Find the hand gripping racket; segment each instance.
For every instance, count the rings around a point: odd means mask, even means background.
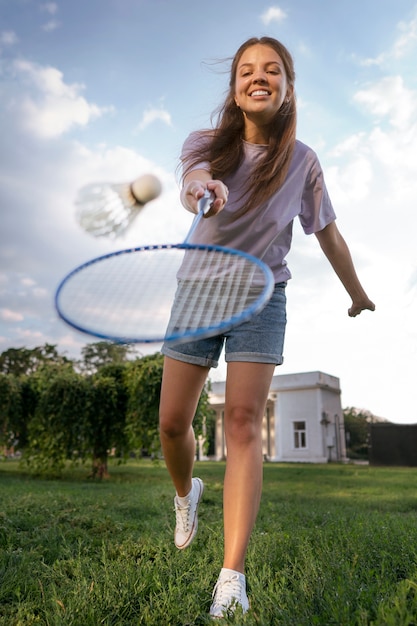
[[[121,343],[182,342],[217,335],[249,319],[264,307],[272,295],[274,282],[270,268],[258,258],[238,250],[220,246],[189,243],[192,234],[211,204],[212,197],[208,192],[199,204],[199,211],[184,242],[179,244],[149,245],[123,250],[98,257],[77,267],[64,278],[56,290],[55,305],[59,316],[73,328],[99,338]]]

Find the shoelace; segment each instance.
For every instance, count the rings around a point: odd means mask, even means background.
[[[184,532],[188,532],[189,529],[190,517],[191,502],[185,506],[180,506],[177,502],[175,506],[176,520],[177,527],[181,527]]]
[[[213,599],[215,604],[221,606],[228,607],[234,599],[239,603],[241,602],[242,585],[240,581],[240,578],[236,573],[227,577],[217,581],[213,593]]]

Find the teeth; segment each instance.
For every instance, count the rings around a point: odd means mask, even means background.
[[[252,92],[251,96],[268,95],[269,95],[269,92],[265,90],[258,90],[253,92]]]

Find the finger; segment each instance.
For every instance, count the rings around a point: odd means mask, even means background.
[[[228,198],[229,192],[228,188],[223,182],[219,181],[215,181],[211,183],[210,182],[207,184],[207,188],[211,191],[213,191],[217,198],[221,199],[226,203]]]
[[[190,195],[197,200],[199,200],[204,194],[204,189],[202,186],[195,183],[191,183],[190,186],[189,190],[186,192]]]
[[[210,207],[210,208],[205,215],[205,217],[209,217],[213,216],[217,214],[223,209],[225,205],[225,201],[224,200],[220,198],[216,198],[212,203]]]

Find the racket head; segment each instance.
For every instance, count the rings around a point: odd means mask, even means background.
[[[55,293],[55,307],[61,319],[75,329],[93,336],[119,343],[180,343],[221,334],[252,317],[264,307],[272,295],[274,282],[270,268],[254,256],[230,248],[184,243],[144,246],[118,251],[92,259],[71,271],[60,283]]]

